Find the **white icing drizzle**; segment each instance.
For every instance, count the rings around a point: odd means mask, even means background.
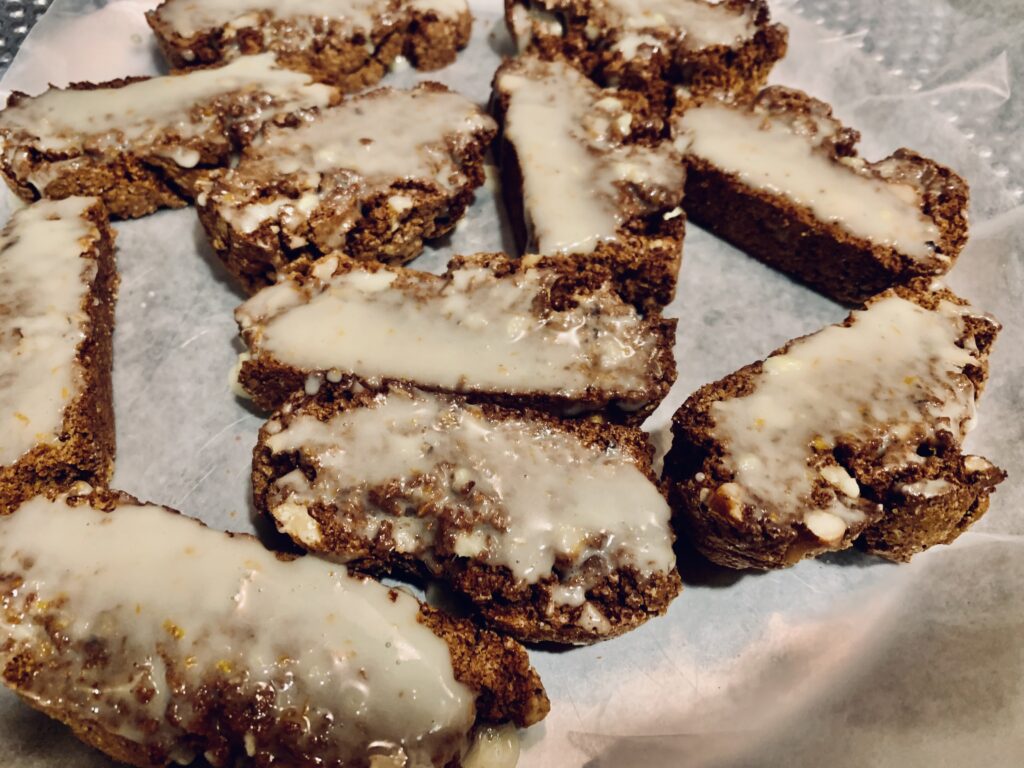
[[[542,253],[590,253],[602,242],[614,239],[631,210],[641,214],[662,208],[669,210],[680,203],[685,176],[681,159],[667,142],[655,148],[625,143],[633,117],[611,91],[602,91],[564,61],[548,62],[527,55],[499,72],[496,87],[508,100],[504,127],[506,139],[514,146],[523,178],[524,206],[533,241],[530,249]]]
[[[619,16],[622,25],[629,30],[663,30],[667,27],[681,32],[684,44],[687,48],[696,49],[717,45],[733,47],[752,37],[756,31],[753,3],[740,10],[718,0],[603,0],[604,4]]]
[[[392,389],[366,406],[344,410],[323,421],[301,411],[277,421],[265,443],[273,454],[301,453],[304,465],[317,468],[312,480],[299,468],[276,479],[267,501],[280,526],[303,543],[339,556],[343,562],[362,554],[326,544],[308,510],[316,504],[332,508],[345,532],[365,541],[381,540],[441,573],[438,557],[457,555],[509,570],[518,582],[532,584],[555,577],[551,603],[582,605],[585,591],[613,571],[629,566],[642,575],[668,574],[675,565],[667,501],[624,449],[587,446],[578,436],[532,419],[488,417],[481,409],[441,395]],[[373,491],[387,487],[388,503],[381,505]]]
[[[335,91],[328,86],[314,83],[309,75],[277,67],[272,53],[238,58],[225,66],[151,78],[121,86],[87,90],[63,90],[54,88],[0,112],[0,135],[8,135],[5,152],[9,157],[25,141],[44,151],[76,152],[131,148],[163,156],[192,168],[200,158],[183,145],[215,127],[220,113],[233,122],[254,121],[260,123],[279,113],[329,104]]]
[[[816,131],[798,129],[784,116],[776,117],[760,111],[728,106],[716,101],[709,101],[685,111],[675,122],[674,129],[678,148],[738,177],[744,184],[789,198],[798,205],[806,206],[821,220],[836,223],[854,235],[880,245],[886,245],[917,259],[934,258],[934,244],[940,240],[936,223],[923,214],[921,194],[911,186],[886,180],[868,171],[863,162],[852,159],[837,161],[830,156],[822,145],[835,134],[835,127],[826,120],[815,120]]]
[[[97,271],[97,262],[83,254],[100,238],[97,228],[82,215],[97,201],[92,198],[74,197],[59,201],[41,201],[17,211],[0,234],[0,465],[10,465],[37,445],[56,445],[62,430],[65,407],[83,392],[82,370],[76,359],[78,347],[85,339],[90,324],[84,305]]]
[[[550,393],[575,398],[601,390],[646,400],[649,383],[660,375],[657,338],[633,307],[624,303],[608,289],[581,296],[577,308],[539,313],[535,302],[544,297],[557,275],[542,269],[527,270],[499,279],[488,269],[470,264],[455,271],[448,280],[424,273],[383,269],[373,272],[358,266],[333,277],[334,257],[321,262],[322,277],[302,286],[293,278],[264,289],[236,310],[236,317],[253,355],[310,372],[335,370],[370,380],[393,379],[459,392]]]
[[[463,760],[461,768],[516,768],[520,753],[520,742],[518,733],[512,725],[506,724],[499,726],[484,726],[477,730],[472,747]]]
[[[409,766],[445,765],[465,752],[475,713],[472,691],[455,680],[448,645],[417,620],[419,605],[410,595],[349,576],[344,567],[311,557],[285,563],[250,537],[230,537],[160,507],[122,504],[113,514],[38,497],[0,520],[0,563],[23,582],[13,589],[8,579],[0,621],[9,640],[0,656],[5,662],[26,649],[58,665],[35,675],[22,693],[135,742],[165,750],[184,764],[194,756],[181,743],[184,732],[178,725],[194,716],[199,685],[217,680],[236,706],[259,698],[268,716],[243,738],[246,752],[264,762],[275,758],[274,747],[285,743],[328,764],[357,764],[372,752]],[[46,618],[59,620],[68,642],[56,649],[41,624]],[[86,654],[107,653],[105,663],[85,665]],[[172,686],[166,677],[172,669],[177,682]],[[296,730],[285,733],[288,719]]]
[[[346,101],[294,129],[267,129],[263,139],[245,153],[238,166],[222,178],[210,191],[210,204],[241,233],[253,233],[264,221],[275,219],[297,247],[307,240],[306,223],[320,210],[333,224],[329,234],[317,239],[321,250],[341,246],[345,233],[358,221],[361,201],[400,182],[419,182],[449,192],[468,182],[459,163],[465,147],[496,127],[492,119],[466,98],[454,92],[419,88],[411,90],[381,89]],[[268,183],[286,175],[295,189],[291,197],[258,198]]]
[[[897,468],[918,462],[917,446],[939,431],[949,431],[960,441],[973,422],[976,388],[963,372],[966,365],[980,363],[974,353],[957,345],[970,310],[943,300],[933,312],[892,294],[875,301],[866,310],[854,312],[852,326],[832,326],[791,344],[787,352],[767,358],[750,394],[713,403],[714,435],[727,447],[726,463],[735,473],[735,480],[717,489],[736,503],[749,505],[757,517],[766,514],[800,519],[824,541],[836,541],[865,518],[857,483],[831,454],[836,445],[852,442],[859,445],[881,436],[880,458],[885,466]],[[815,502],[809,497],[813,491],[827,493],[827,502]]]

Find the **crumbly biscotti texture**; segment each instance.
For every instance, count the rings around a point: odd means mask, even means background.
[[[301,8],[279,10],[245,0],[206,4],[197,11],[192,0],[167,0],[145,15],[170,66],[184,68],[224,62],[239,56],[271,51],[284,67],[309,73],[316,81],[330,84],[349,94],[377,84],[401,55],[419,70],[436,70],[454,62],[458,51],[469,43],[473,18],[466,3],[415,3],[404,0],[380,0],[376,3],[324,3],[320,10],[311,2]]]
[[[336,103],[340,95],[333,87],[313,82],[308,74],[286,70],[275,64],[271,54],[239,58],[223,67],[205,68],[153,78],[137,77],[98,83],[71,83],[66,89],[52,88],[34,97],[15,91],[0,115],[0,170],[11,189],[25,202],[81,195],[101,197],[112,217],[132,220],[160,209],[187,207],[195,197],[197,184],[215,169],[224,168],[267,121]]]
[[[112,394],[112,336],[118,280],[114,259],[114,234],[100,200],[75,198],[59,202],[44,201],[15,214],[0,236],[0,351],[5,362],[0,368],[0,402],[12,409],[1,416],[9,424],[0,436],[0,445],[6,453],[15,443],[28,449],[0,468],[0,515],[11,510],[26,499],[45,491],[65,488],[81,479],[104,486],[112,476],[115,453],[115,436]],[[82,297],[75,316],[55,315],[52,307],[32,306],[31,299],[15,286],[24,286],[24,275],[11,274],[11,253],[19,246],[32,250],[24,256],[36,261],[43,272],[33,269],[33,276],[46,280],[45,270],[80,267]],[[74,360],[64,361],[73,367],[68,381],[46,406],[46,410],[59,409],[52,422],[56,430],[32,421],[37,415],[29,409],[18,391],[30,388],[42,397],[58,370],[39,371],[40,378],[27,379],[40,365],[40,346],[52,348],[65,343]],[[47,253],[48,239],[38,228],[50,230],[79,222],[84,226],[69,235],[68,254]],[[22,440],[21,431],[38,430],[34,438]],[[70,326],[78,340],[62,333]],[[40,217],[31,225],[28,217]]]
[[[545,717],[550,704],[524,650],[518,643],[416,602],[409,594],[345,573],[326,562],[268,552],[249,536],[216,532],[169,509],[143,504],[123,493],[82,488],[79,495],[35,498],[0,520],[0,546],[7,568],[0,581],[6,620],[19,629],[1,649],[3,682],[29,705],[69,726],[78,738],[119,761],[145,768],[187,763],[200,754],[213,766],[282,761],[294,766],[351,765],[367,759],[373,750],[416,765],[457,766],[479,724],[512,722],[523,728]],[[200,575],[168,572],[177,558],[207,575],[200,589],[177,600],[160,593],[160,584],[194,582]],[[404,696],[403,680],[420,694],[434,695],[427,702]],[[358,621],[376,622],[383,633],[378,651],[372,631]],[[91,546],[80,551],[63,535],[71,531]],[[344,622],[333,621],[334,606],[349,611]],[[389,662],[407,643],[414,655]],[[254,629],[274,628],[273,639],[262,638]],[[345,652],[359,653],[359,665],[347,664]],[[346,692],[355,686],[362,708]],[[68,571],[81,561],[89,567]],[[119,574],[126,563],[135,570]]]
[[[680,85],[693,94],[713,92],[750,93],[763,86],[775,62],[785,56],[789,31],[781,24],[771,24],[767,0],[731,0],[719,4],[697,0],[668,4],[624,3],[617,0],[505,0],[506,22],[520,49],[536,51],[546,58],[565,56],[601,85],[639,91],[661,108],[672,105],[674,89]],[[714,16],[727,16],[724,27]]]
[[[498,153],[504,202],[520,254],[542,254],[552,262],[561,260],[581,270],[596,262],[612,272],[622,297],[646,311],[656,311],[673,300],[681,260],[686,217],[681,207],[685,178],[682,156],[662,136],[664,122],[641,93],[598,88],[560,57],[547,61],[529,53],[507,61],[495,72],[492,108],[502,128]]]
[[[920,282],[883,293],[840,325],[793,341],[766,358],[696,391],[673,418],[674,443],[665,461],[664,476],[682,533],[710,560],[728,567],[766,569],[788,566],[803,558],[858,545],[867,551],[898,562],[932,546],[951,542],[987,511],[990,495],[1006,474],[982,457],[963,455],[961,445],[988,373],[988,353],[1000,327],[992,318],[978,314],[952,292]]]
[[[622,634],[665,612],[682,587],[673,556],[670,511],[651,467],[652,447],[640,429],[587,421],[568,421],[530,410],[467,404],[463,398],[396,388],[379,393],[360,388],[351,391],[325,390],[313,397],[297,396],[271,417],[261,430],[254,453],[252,481],[255,507],[301,547],[375,576],[398,574],[442,579],[470,600],[487,624],[521,641],[590,644]],[[411,440],[423,442],[419,453],[406,450]],[[538,529],[557,531],[551,538]]]
[[[331,255],[255,295],[234,313],[249,352],[243,355],[237,381],[259,407],[273,411],[297,392],[314,393],[322,387],[347,388],[357,382],[376,390],[393,384],[464,395],[474,401],[533,408],[562,416],[596,418],[638,426],[662,401],[677,376],[673,351],[676,321],[656,314],[641,315],[614,291],[614,275],[597,263],[579,271],[572,265],[512,259],[502,254],[479,254],[454,258],[442,276]]]
[[[497,130],[493,120],[470,101],[439,84],[428,82],[409,90],[380,89],[351,98],[337,107],[296,120],[294,125],[269,127],[260,143],[245,150],[237,166],[204,183],[198,206],[199,216],[219,257],[250,293],[273,283],[279,273],[336,249],[353,258],[401,264],[420,254],[425,241],[444,236],[456,226],[484,178],[483,157]]]
[[[844,126],[834,117],[830,106],[797,90],[776,86],[763,89],[754,99],[726,105],[742,114],[762,118],[768,123],[789,125],[808,145],[807,163],[829,161],[840,174],[822,186],[823,192],[842,191],[844,176],[849,181],[869,180],[914,200],[895,199],[894,203],[913,206],[913,212],[935,228],[922,252],[913,254],[896,236],[877,239],[853,232],[843,220],[823,217],[815,208],[822,200],[795,200],[785,193],[786,179],[773,179],[776,183],[756,184],[731,169],[723,168],[685,146],[693,139],[680,134],[680,120],[701,101],[690,101],[679,106],[673,121],[678,143],[686,156],[687,177],[684,207],[691,220],[758,259],[846,306],[856,306],[886,289],[924,275],[939,276],[950,270],[968,238],[968,185],[954,171],[911,150],[902,148],[878,162],[867,162],[857,155],[858,132]],[[876,221],[885,221],[886,212],[869,198],[858,203],[865,210],[876,210]],[[812,172],[797,166],[785,169],[794,176]]]

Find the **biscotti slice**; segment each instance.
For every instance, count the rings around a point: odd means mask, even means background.
[[[255,506],[301,546],[375,575],[400,573],[441,578],[471,600],[490,625],[523,641],[587,644],[617,636],[662,613],[679,592],[669,508],[651,468],[652,448],[640,429],[583,421],[566,421],[532,411],[470,404],[460,397],[401,388],[376,393],[361,388],[353,392],[321,392],[318,396],[289,402],[262,428],[252,464]]]
[[[691,94],[718,91],[738,93],[757,91],[765,82],[772,67],[786,53],[788,34],[784,25],[772,24],[766,0],[568,0],[505,0],[506,22],[520,50],[536,51],[546,58],[565,56],[601,84],[645,92],[654,103],[664,104],[672,100],[672,84],[684,86]]]
[[[529,268],[523,262],[493,253],[455,259],[441,276],[334,256],[324,258],[307,274],[295,274],[255,295],[234,313],[248,350],[239,369],[239,382],[262,408],[275,409],[298,390],[313,394],[326,384],[344,387],[355,381],[376,389],[394,382],[430,390],[463,394],[475,400],[531,407],[571,416],[600,415],[614,421],[640,423],[666,395],[676,375],[673,351],[675,320],[642,316],[612,290],[608,276],[550,268]]]
[[[975,404],[987,376],[989,350],[1000,327],[992,318],[979,314],[952,293],[922,281],[881,294],[843,323],[791,342],[768,357],[695,392],[673,417],[674,443],[664,465],[672,502],[688,538],[711,560],[730,567],[775,568],[859,542],[870,552],[901,562],[932,545],[951,542],[987,510],[990,493],[1006,474],[982,458],[962,455],[961,444],[975,417]]]
[[[655,308],[673,300],[686,225],[681,206],[685,177],[682,159],[669,142],[660,140],[660,119],[651,115],[643,96],[598,88],[564,60],[546,61],[530,54],[510,60],[496,72],[494,103],[502,124],[501,164],[504,196],[520,251],[582,264],[603,261],[615,274],[623,296],[642,307]]]
[[[215,168],[226,167],[237,152],[264,123],[272,119],[337,102],[338,94],[334,88],[312,82],[309,75],[280,68],[270,54],[241,58],[225,66],[160,77],[123,79],[100,84],[76,83],[66,89],[52,88],[35,97],[15,92],[0,115],[1,170],[12,189],[26,202],[41,198],[61,199],[75,194],[100,196],[113,216],[132,219],[165,207],[183,207],[193,199],[195,184]]]
[[[101,202],[95,198],[74,197],[59,201],[41,201],[16,212],[0,233],[0,515],[45,489],[59,489],[83,479],[103,485],[113,472],[115,441],[111,380],[114,307],[118,282],[114,261],[114,237]]]
[[[533,724],[544,717],[550,704],[522,646],[422,605],[407,593],[348,573],[345,567],[312,557],[295,559],[269,551],[251,536],[220,533],[166,508],[142,503],[120,493],[94,492],[86,496],[36,497],[0,520],[0,601],[0,657],[3,681],[33,707],[69,725],[79,738],[122,762],[146,768],[187,763],[202,755],[210,765],[352,766],[356,765],[455,766],[469,749],[476,726],[488,723]]]
[[[672,124],[678,148],[686,154],[687,177],[684,207],[692,221],[835,300],[854,306],[886,289],[919,276],[940,276],[950,269],[967,239],[968,186],[954,171],[905,148],[878,162],[870,163],[857,156],[858,133],[835,120],[828,105],[792,88],[768,87],[753,99],[732,103],[714,98],[682,105]]]
[[[319,81],[329,83],[346,92],[355,92],[378,82],[399,56],[405,56],[417,69],[435,70],[453,62],[458,51],[468,43],[473,19],[465,0],[289,0],[272,4],[262,0],[167,0],[146,15],[162,50],[173,67],[181,68],[227,61],[241,55],[272,51],[283,66],[308,73]]]
[[[420,254],[424,240],[438,238],[452,230],[472,199],[474,189],[483,182],[483,156],[497,130],[494,121],[472,102],[436,83],[424,83],[411,90],[381,89],[349,99],[335,108],[321,112],[293,128],[274,127],[244,152],[237,166],[207,183],[199,199],[199,214],[217,254],[250,292],[273,283],[279,269],[339,249],[352,257],[402,263]]]

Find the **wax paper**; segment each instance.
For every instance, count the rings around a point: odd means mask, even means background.
[[[951,286],[1005,324],[969,447],[1010,471],[985,518],[953,546],[937,548],[900,567],[853,552],[819,558],[781,572],[757,574],[714,568],[680,546],[684,591],[666,615],[621,638],[583,649],[530,651],[553,702],[546,722],[523,733],[522,766],[598,768],[804,766],[1024,766],[1024,460],[1024,320],[1021,246],[1024,242],[1021,123],[1024,112],[1024,16],[1019,3],[970,0],[778,0],[772,13],[790,27],[790,52],[771,77],[830,101],[841,119],[862,131],[864,154],[873,160],[902,145],[914,148],[958,169],[972,184],[972,238],[948,280]],[[115,485],[143,498],[169,504],[225,530],[253,530],[249,485],[250,454],[262,416],[231,392],[228,381],[239,348],[231,312],[243,297],[210,251],[193,210],[185,209],[118,225],[121,290],[117,313],[114,372],[118,449]],[[647,425],[662,446],[668,417],[693,389],[769,352],[788,339],[843,318],[844,310],[690,225],[677,297],[667,313],[680,318],[676,351],[681,375],[669,397]],[[153,3],[140,0],[58,0],[29,37],[0,86],[36,93],[47,84],[160,72],[163,65],[142,14]],[[77,743],[69,733],[5,694],[0,695],[0,765],[106,767],[108,760]],[[510,46],[495,2],[477,2],[473,41],[455,65],[430,76],[485,104],[492,72]],[[455,233],[414,263],[437,272],[451,254],[512,247],[495,196],[494,174]],[[405,85],[424,76],[405,70],[387,81]]]

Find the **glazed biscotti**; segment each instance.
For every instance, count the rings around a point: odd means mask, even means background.
[[[236,167],[205,183],[198,200],[199,215],[215,251],[250,293],[274,282],[279,270],[338,249],[353,258],[402,263],[421,253],[424,240],[442,236],[452,230],[472,199],[474,189],[483,182],[483,156],[497,130],[494,121],[470,101],[436,83],[424,83],[411,90],[382,89],[351,98],[335,108],[319,112],[293,127],[269,127],[259,141],[245,150]]]
[[[360,388],[353,392],[322,392],[319,396],[289,402],[263,426],[254,454],[253,481],[255,505],[300,546],[374,575],[401,574],[441,578],[471,600],[488,624],[522,641],[585,644],[617,636],[664,612],[679,590],[668,505],[651,470],[651,446],[640,429],[583,421],[567,421],[527,410],[470,404],[460,397],[401,388],[376,393]]]
[[[671,103],[673,85],[682,85],[691,93],[721,91],[739,93],[755,91],[763,85],[774,63],[787,52],[787,29],[771,22],[766,0],[528,0],[505,0],[506,21],[521,50],[536,51],[546,58],[565,56],[603,85],[641,91],[657,104]]]
[[[667,141],[660,140],[661,122],[641,95],[598,88],[563,59],[547,61],[531,54],[507,61],[495,74],[494,105],[503,128],[500,155],[504,196],[520,252],[539,254],[577,264],[599,261],[611,269],[625,299],[652,310],[673,300],[686,222],[681,208],[685,177],[682,158]]]
[[[114,236],[101,203],[95,198],[72,197],[61,201],[41,201],[16,212],[0,233],[0,510],[0,515],[42,490],[65,488],[80,478],[102,484],[108,481],[113,469],[115,442],[111,384],[112,347],[111,338],[118,281],[114,261]]]
[[[443,276],[332,256],[320,260],[307,274],[294,274],[257,294],[235,311],[247,350],[240,367],[239,383],[262,408],[275,409],[298,390],[314,394],[323,386],[348,386],[354,381],[375,389],[394,383],[469,396],[473,400],[541,409],[567,416],[599,415],[613,421],[640,423],[664,398],[676,376],[673,352],[675,320],[641,315],[612,290],[610,275],[548,266],[533,267],[498,254],[456,258]]]
[[[881,294],[841,324],[791,342],[768,357],[695,392],[673,419],[674,443],[664,466],[673,504],[686,534],[709,559],[729,567],[773,568],[789,565],[800,559],[860,543],[867,550],[893,560],[905,560],[930,546],[951,542],[986,512],[990,494],[1005,474],[985,459],[962,454],[961,444],[975,417],[975,403],[987,378],[987,357],[1000,325],[948,291],[922,281]]]
[[[954,171],[904,148],[873,164],[857,156],[858,133],[835,120],[828,105],[790,88],[768,87],[751,100],[728,101],[712,98],[679,105],[672,127],[677,147],[686,155],[687,177],[684,207],[691,220],[757,258],[836,300],[853,306],[886,289],[921,276],[938,276],[950,269],[967,239],[968,186]]]
[[[3,682],[32,706],[70,726],[79,738],[122,762],[145,768],[189,763],[200,755],[212,766],[288,764],[296,766],[357,765],[457,766],[469,749],[477,727],[486,723],[532,724],[543,718],[550,705],[522,646],[421,605],[407,593],[347,573],[345,567],[312,557],[296,559],[265,550],[253,537],[220,533],[173,511],[108,491],[82,496],[36,497],[0,520],[1,624],[7,639],[0,649]]]
[[[146,16],[168,61],[177,68],[226,62],[240,55],[272,52],[282,66],[311,74],[315,80],[331,84],[348,93],[376,84],[400,56],[406,57],[415,67],[426,70],[438,69],[454,61],[458,50],[468,43],[473,22],[466,0],[287,0],[273,4],[256,0],[166,0]]]
[[[1,170],[10,187],[23,199],[30,202],[40,198],[60,199],[75,195],[101,196],[111,215],[122,218],[140,217],[163,207],[183,207],[193,199],[196,183],[213,169],[226,167],[240,148],[249,142],[254,132],[271,119],[335,103],[339,95],[334,88],[312,82],[309,75],[284,69],[275,64],[272,54],[240,58],[225,66],[160,77],[127,79],[98,84],[77,83],[65,89],[53,88],[35,97],[15,92],[0,115]]]

